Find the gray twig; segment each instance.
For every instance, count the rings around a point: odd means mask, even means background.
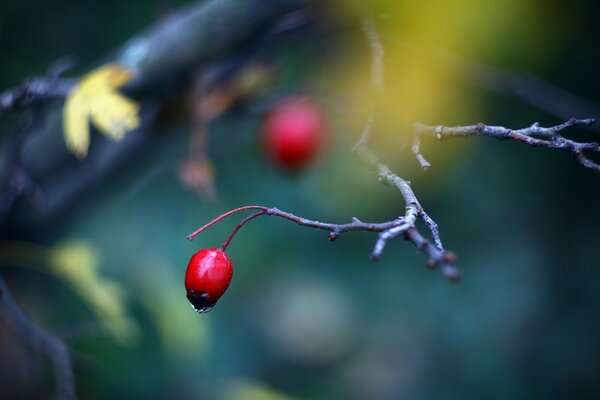
[[[432,268],[439,265],[447,278],[456,282],[460,277],[458,272],[452,265],[456,257],[450,252],[444,251],[440,243],[439,247],[430,243],[416,228],[417,219],[420,218],[427,223],[427,221],[433,222],[428,216],[424,218],[425,214],[409,186],[408,183],[389,171],[383,164],[379,164],[380,173],[385,175],[384,179],[391,185],[397,186],[405,198],[412,199],[407,205],[405,214],[393,220],[381,223],[364,222],[354,217],[351,222],[344,224],[334,224],[311,220],[274,208],[263,208],[264,214],[280,217],[294,222],[299,225],[319,229],[327,230],[331,232],[328,238],[332,241],[344,232],[355,231],[379,232],[378,238],[371,254],[372,259],[378,260],[381,256],[388,241],[399,236],[403,236],[410,241],[420,250],[429,255],[428,266]],[[436,241],[440,241],[438,236]]]
[[[413,142],[413,144],[411,149],[416,158],[423,170],[427,170],[431,165],[425,158],[422,154],[420,150],[420,147],[421,141],[419,136],[415,136]]]
[[[419,123],[415,123],[415,142],[420,144],[420,138],[426,136],[432,137],[441,140],[448,138],[478,136],[486,136],[498,139],[510,139],[519,141],[534,147],[539,147],[570,150],[577,162],[585,167],[600,173],[600,165],[587,157],[584,152],[600,153],[600,142],[578,142],[566,138],[559,133],[572,127],[588,127],[595,123],[595,119],[571,119],[559,125],[545,128],[536,123],[526,128],[514,130],[500,126],[492,126],[481,123],[475,125],[450,127],[440,125],[436,126],[430,126]],[[426,169],[422,161],[430,165],[421,154],[418,146],[413,146],[413,151],[422,167]]]
[[[402,235],[420,250],[429,255],[427,265],[431,268],[439,266],[445,277],[452,281],[459,281],[460,273],[453,265],[456,258],[454,254],[444,249],[440,236],[438,226],[435,222],[424,210],[411,188],[410,183],[391,171],[387,165],[379,161],[377,156],[363,143],[354,147],[354,154],[361,160],[376,170],[380,181],[398,190],[401,194],[405,202],[405,215],[397,219],[395,224],[381,231],[372,256],[375,260],[379,258],[388,240]],[[430,231],[435,244],[433,244],[421,234],[416,225],[418,218],[422,220]]]

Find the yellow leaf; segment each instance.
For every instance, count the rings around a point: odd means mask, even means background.
[[[123,139],[126,133],[133,130],[139,126],[139,105],[134,101],[120,94],[117,90],[133,78],[131,71],[116,64],[107,64],[85,75],[73,89],[66,99],[63,119],[65,140],[68,150],[81,159],[87,156],[90,140],[89,122],[91,121],[98,130],[110,139],[118,141]]]
[[[97,98],[94,106],[90,111],[90,116],[96,127],[108,137],[117,141],[122,140],[126,132],[133,130],[139,125],[139,119],[137,114],[139,110],[139,106],[133,101],[115,93],[108,93]]]
[[[87,151],[89,146],[90,138],[87,115],[85,110],[83,110],[81,105],[83,102],[79,93],[75,92],[68,96],[64,109],[64,133],[66,144],[68,149],[79,158],[83,158],[87,155]]]

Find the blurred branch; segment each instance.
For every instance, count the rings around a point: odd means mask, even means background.
[[[440,125],[436,126],[430,126],[419,123],[415,123],[415,135],[413,151],[423,169],[427,169],[430,165],[421,154],[419,147],[420,137],[427,136],[441,140],[447,138],[478,136],[485,136],[500,139],[513,139],[527,144],[534,147],[539,147],[569,150],[577,161],[585,167],[600,173],[600,165],[586,157],[584,151],[600,153],[600,142],[577,142],[564,137],[559,133],[564,130],[575,127],[588,127],[595,123],[595,119],[578,119],[572,118],[564,123],[551,127],[545,128],[536,123],[527,128],[515,130],[499,126],[491,126],[481,123],[469,126],[448,127]]]
[[[363,32],[369,43],[371,54],[371,87],[374,89],[379,90],[383,89],[384,79],[383,58],[384,60],[385,51],[380,39],[379,34],[370,15],[362,18],[361,25]]]
[[[543,111],[560,119],[569,119],[575,116],[587,116],[596,119],[600,118],[600,105],[592,101],[586,99],[530,73],[521,73],[503,69],[486,64],[440,48],[425,48],[419,47],[412,43],[394,37],[386,36],[385,40],[409,51],[425,57],[433,61],[444,65],[445,69],[459,79],[471,85],[493,92],[514,96],[531,105]],[[600,124],[589,127],[595,131],[600,131]]]
[[[181,10],[156,27],[128,41],[114,58],[115,62],[133,70],[136,78],[134,84],[129,86],[129,90],[148,85],[154,79],[165,80],[197,63],[222,55],[237,45],[250,39],[262,26],[295,9],[308,4],[309,0],[274,0],[266,2],[259,7],[251,0],[212,0],[198,2]],[[60,64],[56,64],[51,67],[51,76],[27,79],[18,86],[0,93],[0,118],[7,113],[20,110],[33,105],[64,99],[77,81],[76,79],[58,79],[72,61],[60,59]],[[286,31],[279,23],[276,27],[279,31]]]
[[[117,63],[134,70],[137,84],[151,81],[157,79],[161,81],[177,72],[187,69],[192,65],[221,56],[236,46],[249,41],[265,26],[275,26],[278,19],[286,14],[309,4],[311,0],[272,0],[261,2],[260,6],[253,0],[209,0],[198,2],[179,11],[169,18],[164,23],[129,41],[125,44],[115,59]]]
[[[16,87],[0,93],[0,119],[9,113],[18,111],[35,105],[46,104],[56,101],[62,101],[67,95],[76,82],[76,79],[58,79],[54,77],[40,77],[26,80]]]
[[[112,173],[142,147],[156,141],[155,120],[165,97],[172,98],[185,92],[190,75],[200,68],[218,62],[228,65],[227,60],[242,60],[233,65],[243,65],[247,51],[257,45],[261,34],[275,35],[294,28],[287,17],[311,4],[311,0],[273,0],[262,2],[260,6],[250,0],[209,0],[197,2],[175,13],[162,23],[131,39],[118,50],[115,55],[103,62],[113,62],[128,68],[134,73],[134,81],[123,90],[128,94],[141,102],[141,129],[127,135],[123,141],[116,143],[94,137],[86,162],[79,162],[66,150],[63,139],[61,121],[56,112],[48,116],[49,125],[44,129],[37,129],[34,135],[28,135],[21,145],[20,162],[23,171],[37,183],[44,195],[44,207],[36,214],[30,213],[28,223],[39,224],[61,211],[84,191]],[[36,78],[25,82],[19,86],[3,93],[0,98],[0,117],[14,111],[19,111],[40,105],[53,105],[67,95],[75,80],[44,78]],[[6,201],[5,213],[9,213],[14,201]],[[2,172],[10,174],[8,168]]]
[[[600,105],[585,99],[571,92],[529,73],[519,73],[498,68],[439,49],[435,53],[440,60],[449,65],[456,75],[466,82],[471,84],[494,92],[516,96],[525,102],[560,119],[568,119],[574,116],[589,116],[600,119]],[[597,125],[591,128],[596,131],[600,131],[600,126]]]
[[[40,105],[48,105],[56,101],[61,101],[65,98],[76,83],[76,79],[60,79],[61,76],[74,65],[75,61],[71,56],[65,56],[54,62],[48,69],[47,75],[43,77],[38,77],[26,80],[16,87],[0,93],[0,119],[12,112],[17,112],[30,107]]]
[[[49,110],[48,106],[40,103],[33,106],[33,110],[27,115],[25,120],[18,129],[11,137],[7,146],[7,155],[2,175],[2,182],[6,186],[0,196],[0,223],[2,221],[15,202],[22,197],[28,197],[32,203],[40,205],[43,196],[39,187],[26,169],[22,166],[21,155],[23,146],[28,137],[45,122],[46,117]]]
[[[25,81],[19,86],[0,94],[0,119],[11,112],[18,112],[25,108],[30,110],[16,131],[9,139],[6,149],[6,159],[1,178],[6,187],[0,197],[0,222],[18,199],[26,195],[35,203],[40,203],[41,192],[28,171],[23,167],[21,159],[23,147],[31,134],[43,126],[51,105],[56,101],[62,101],[71,89],[75,83],[75,79],[60,79],[61,75],[73,66],[74,60],[68,56],[55,61],[48,70],[47,76]]]
[[[56,385],[53,398],[63,400],[75,399],[75,389],[70,352],[66,344],[59,339],[31,320],[28,317],[11,296],[3,278],[0,275],[0,310],[8,324],[21,339],[29,346],[44,353],[51,359]]]

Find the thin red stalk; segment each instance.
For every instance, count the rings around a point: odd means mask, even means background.
[[[255,218],[263,215],[267,215],[265,211],[260,211],[246,217],[236,226],[222,246],[222,250],[225,251],[228,246],[233,238],[243,225]]]
[[[187,236],[188,240],[192,240],[200,233],[211,226],[230,215],[242,211],[253,209],[258,210],[262,210],[260,211],[265,212],[268,210],[267,207],[261,206],[257,206],[251,205],[253,206],[245,206],[234,209],[222,214],[216,218],[201,227],[192,233]]]

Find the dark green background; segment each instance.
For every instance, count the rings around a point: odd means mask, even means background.
[[[180,186],[176,167],[186,151],[188,127],[183,123],[172,128],[120,169],[120,173],[84,197],[55,223],[29,235],[34,241],[50,246],[66,238],[83,238],[94,244],[102,256],[102,274],[121,283],[128,292],[128,309],[142,328],[137,345],[122,346],[92,329],[76,329],[93,323],[93,317],[69,287],[42,273],[10,267],[3,270],[23,307],[43,325],[65,339],[73,351],[78,394],[83,398],[269,398],[248,389],[253,385],[265,386],[292,397],[333,399],[598,398],[600,371],[600,287],[598,281],[600,225],[600,178],[574,162],[567,153],[483,138],[424,144],[424,153],[433,153],[431,172],[419,171],[409,152],[388,151],[391,164],[410,180],[424,207],[439,224],[446,246],[456,252],[464,280],[456,286],[424,268],[425,258],[404,240],[392,241],[378,264],[367,258],[376,237],[367,233],[350,233],[330,244],[323,232],[300,228],[288,222],[264,217],[245,226],[229,248],[236,271],[230,289],[210,314],[196,316],[184,297],[183,276],[188,259],[198,248],[220,246],[237,219],[223,221],[190,244],[184,237],[198,226],[230,208],[248,204],[275,206],[309,218],[343,223],[353,216],[375,221],[389,220],[404,212],[399,194],[379,184],[373,174],[351,157],[350,150],[359,130],[321,70],[321,53],[301,38],[292,38],[274,52],[283,76],[273,92],[301,90],[319,94],[332,120],[335,137],[331,152],[305,173],[294,177],[281,172],[265,160],[258,144],[259,115],[246,109],[226,115],[211,127],[210,154],[215,165],[219,201],[204,202]],[[71,53],[78,58],[77,73],[182,2],[116,1],[28,1],[0,5],[0,88],[9,88],[29,76],[43,74],[50,62]],[[566,23],[569,27],[548,60],[531,73],[599,103],[598,3],[582,1],[542,3],[558,17],[548,23]],[[483,114],[455,116],[462,123],[486,122],[518,128],[537,121],[545,125],[563,122],[516,99],[466,86],[460,89],[482,103]],[[0,393],[37,398],[51,388],[45,357],[39,355],[11,364],[0,360]],[[180,328],[163,313],[172,330],[196,328],[206,335],[186,353],[175,353],[163,341],[153,313],[180,284],[173,314],[188,313],[193,321]],[[505,51],[483,61],[520,71],[528,71],[507,43]],[[1,324],[0,347],[20,345]],[[598,137],[596,131],[575,131],[580,140]],[[42,366],[31,374],[31,361]]]

